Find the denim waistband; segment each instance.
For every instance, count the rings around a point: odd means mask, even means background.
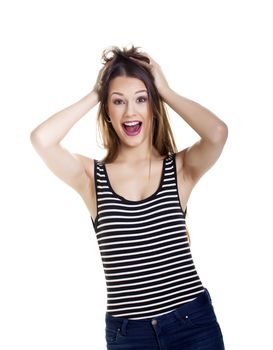
[[[161,325],[167,324],[172,322],[177,319],[180,319],[184,317],[190,312],[195,311],[199,309],[207,306],[212,308],[211,297],[207,288],[204,288],[204,291],[199,294],[196,298],[191,301],[185,303],[180,306],[174,310],[168,313],[161,315],[144,319],[134,320],[128,318],[112,316],[110,313],[106,312],[105,315],[105,320],[108,325],[117,326],[122,327],[122,328],[126,327],[128,323],[132,326],[142,326],[149,323],[154,320],[157,320],[157,323]]]

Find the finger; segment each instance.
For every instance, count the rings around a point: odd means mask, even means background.
[[[150,63],[148,63],[145,61],[138,58],[132,57],[130,55],[130,59],[134,60],[134,61],[138,62],[148,68],[150,67]]]
[[[141,52],[141,54],[145,56],[149,59],[150,63],[153,61],[152,57],[147,53],[145,52]]]

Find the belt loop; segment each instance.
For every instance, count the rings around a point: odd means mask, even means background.
[[[128,320],[129,319],[124,319],[121,326],[121,331],[122,335],[126,335]]]

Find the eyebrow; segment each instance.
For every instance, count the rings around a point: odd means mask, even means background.
[[[125,95],[119,92],[112,92],[111,97],[113,94],[117,94],[122,96]],[[147,92],[147,90],[138,90],[140,91],[136,91],[135,94],[142,92]]]

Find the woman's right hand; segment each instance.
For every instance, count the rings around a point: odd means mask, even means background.
[[[103,65],[103,66],[100,70],[97,77],[96,82],[94,85],[93,90],[94,91],[99,95],[99,92],[101,88],[101,80],[105,71],[109,66],[110,65],[110,61],[107,62],[107,63]]]

